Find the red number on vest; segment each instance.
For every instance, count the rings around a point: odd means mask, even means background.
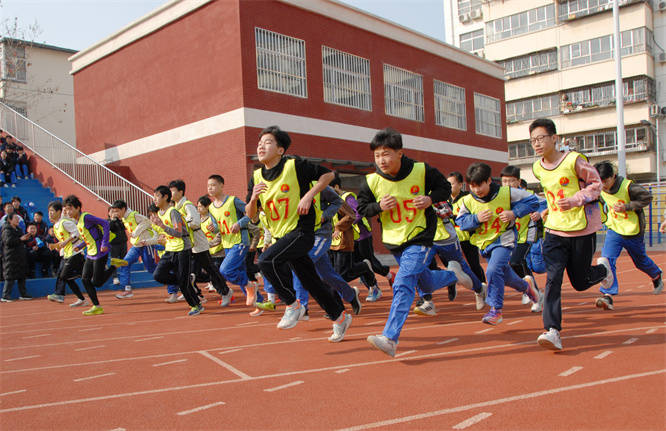
[[[549,205],[551,210],[554,211],[558,211],[559,209],[556,202],[560,199],[564,199],[565,198],[563,189],[558,189],[557,193],[557,197],[558,199],[556,201],[555,195],[550,191],[546,192],[547,199],[550,205]]]
[[[286,219],[289,214],[289,198],[285,197],[286,198],[282,198],[275,200],[279,203],[284,203],[284,215],[282,216],[280,215],[276,205],[273,200],[268,201],[266,204],[269,214],[270,220],[275,221],[279,220],[282,218]]]

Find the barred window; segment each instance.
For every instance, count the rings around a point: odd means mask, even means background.
[[[385,63],[383,68],[384,76],[385,106],[385,111],[387,115],[399,117],[422,122],[424,121],[423,82],[422,76],[417,74]]]
[[[475,117],[475,123],[476,133],[497,138],[502,138],[502,128],[500,110],[500,100],[495,98],[478,93],[474,93]]]
[[[558,93],[550,95],[540,96],[533,98],[518,101],[514,101],[506,103],[506,116],[507,122],[512,122],[528,120],[541,117],[548,117],[560,114]]]
[[[556,70],[558,66],[556,49],[548,51],[534,53],[523,56],[508,59],[498,62],[505,67],[505,76],[512,78],[515,78],[548,71]]]
[[[471,32],[463,33],[459,35],[460,43],[460,48],[469,51],[476,51],[484,48],[484,33],[483,29],[479,29]]]
[[[258,88],[303,98],[307,98],[307,82],[305,52],[305,41],[260,28],[255,28],[255,35],[257,70],[257,78]]]
[[[436,80],[434,80],[435,124],[442,126],[462,130],[467,130],[466,123],[465,89],[463,88]]]
[[[482,0],[458,0],[458,14],[461,15],[466,13],[470,13],[473,10],[480,9],[482,5]]]
[[[0,45],[2,61],[2,78],[12,80],[25,82],[27,78],[27,73],[26,50],[24,45],[14,44],[6,42]]]
[[[327,47],[322,45],[323,82],[324,96],[325,102],[371,111],[372,107],[372,102],[370,76],[370,60]]]

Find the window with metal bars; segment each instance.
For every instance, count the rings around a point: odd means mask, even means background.
[[[305,51],[305,41],[260,28],[255,28],[255,36],[257,71],[257,84],[259,89],[277,92],[307,99],[307,81]]]
[[[466,123],[466,114],[465,89],[457,86],[436,80],[434,80],[434,94],[435,116],[435,124],[442,126],[462,130],[467,130]]]
[[[384,76],[385,106],[385,111],[387,115],[399,117],[422,122],[424,121],[423,84],[423,79],[421,75],[390,65],[384,64],[383,68]]]
[[[325,102],[370,111],[372,110],[372,102],[370,76],[370,60],[322,45],[323,86]]]
[[[498,138],[502,138],[502,129],[500,109],[500,101],[499,99],[474,92],[475,118],[475,128],[477,134]]]

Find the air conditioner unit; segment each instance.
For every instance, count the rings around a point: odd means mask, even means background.
[[[461,23],[465,23],[470,21],[470,17],[469,14],[465,13],[460,15],[459,16],[459,20]]]
[[[663,52],[659,54],[658,57],[659,62],[666,62],[666,52]]]
[[[482,17],[482,10],[479,8],[475,9],[470,12],[470,18],[473,19],[477,19]]]
[[[650,117],[654,117],[660,115],[660,110],[659,106],[655,104],[651,104],[649,107],[649,115]]]
[[[666,1],[660,1],[658,4],[658,10],[661,11],[666,11]]]

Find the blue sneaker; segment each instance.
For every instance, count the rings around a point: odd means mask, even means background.
[[[203,311],[204,311],[204,307],[200,305],[198,305],[193,307],[192,307],[190,311],[188,312],[188,316],[195,316],[199,314]]]
[[[501,309],[497,310],[493,306],[487,314],[482,318],[482,322],[488,324],[492,325],[496,325],[502,322],[503,318],[502,317],[502,311]]]
[[[365,298],[366,302],[376,302],[382,296],[382,292],[380,288],[376,285],[371,287],[367,297]]]

